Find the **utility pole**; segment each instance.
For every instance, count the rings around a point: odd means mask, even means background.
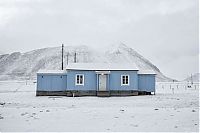
[[[74,63],[76,63],[76,55],[77,57],[76,52],[75,50],[74,59]]]
[[[64,44],[62,44],[62,71],[63,69],[63,54]]]

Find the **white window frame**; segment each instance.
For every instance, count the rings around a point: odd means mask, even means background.
[[[75,85],[83,85],[84,87],[84,74],[76,74],[75,79]],[[81,75],[83,77],[82,82],[82,84],[80,84],[80,79],[79,78],[79,84],[78,82],[77,84],[77,76],[80,76],[78,77],[80,78]]]
[[[121,86],[129,86],[130,82],[130,76],[128,75],[121,75]],[[128,84],[123,84],[123,76],[126,76],[124,77],[128,76]],[[126,77],[125,80],[126,82]]]

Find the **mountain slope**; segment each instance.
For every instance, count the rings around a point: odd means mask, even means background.
[[[192,82],[190,81],[195,82],[199,82],[200,80],[200,73],[196,73],[192,75],[187,77],[187,78],[182,81],[187,81]]]
[[[14,79],[35,78],[36,76],[36,72],[41,69],[47,69],[51,70],[56,69],[60,69],[61,67],[61,48],[59,47],[53,47],[51,48],[47,48],[39,49],[24,53],[17,52],[10,54],[8,54],[0,55],[0,78],[1,80],[6,79]],[[140,69],[151,69],[155,71],[157,75],[156,76],[156,80],[159,81],[169,81],[173,80],[163,75],[158,68],[149,61],[142,56],[133,49],[128,47],[124,44],[121,43],[121,44],[113,46],[112,48],[105,51],[94,49],[91,48],[83,45],[81,46],[65,46],[64,51],[64,61],[65,59],[64,65],[66,66],[67,62],[67,58],[68,56],[68,61],[69,63],[74,61],[75,54],[76,52],[76,56],[77,62],[95,62],[102,63],[100,62],[121,63],[126,62],[131,63],[131,62],[135,63],[138,67]]]

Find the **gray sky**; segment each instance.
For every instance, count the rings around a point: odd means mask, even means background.
[[[0,52],[8,53],[16,51],[20,51],[23,52],[38,48],[47,47],[58,46],[62,43],[72,45],[88,45],[94,47],[104,47],[117,42],[123,42],[137,51],[152,62],[154,64],[167,76],[181,80],[192,73],[198,72],[199,58],[198,21],[199,8],[198,0],[0,0]]]

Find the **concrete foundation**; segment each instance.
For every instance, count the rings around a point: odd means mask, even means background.
[[[65,91],[36,91],[36,96],[64,96],[71,97],[88,96],[97,96],[101,97],[118,96],[129,96],[146,95],[151,95],[151,92],[137,91],[130,90],[130,91],[115,90],[107,91],[95,91],[91,90],[85,91],[72,90],[69,90]]]
[[[114,91],[113,89],[111,92],[110,90],[110,96],[137,96],[138,95],[138,91],[132,91],[134,90],[129,91],[117,90]]]
[[[64,91],[36,91],[36,96],[66,96],[66,92]]]
[[[141,91],[137,92],[140,94],[138,95],[151,95],[151,92]]]
[[[109,97],[110,95],[110,91],[97,91],[97,96],[100,97]]]

